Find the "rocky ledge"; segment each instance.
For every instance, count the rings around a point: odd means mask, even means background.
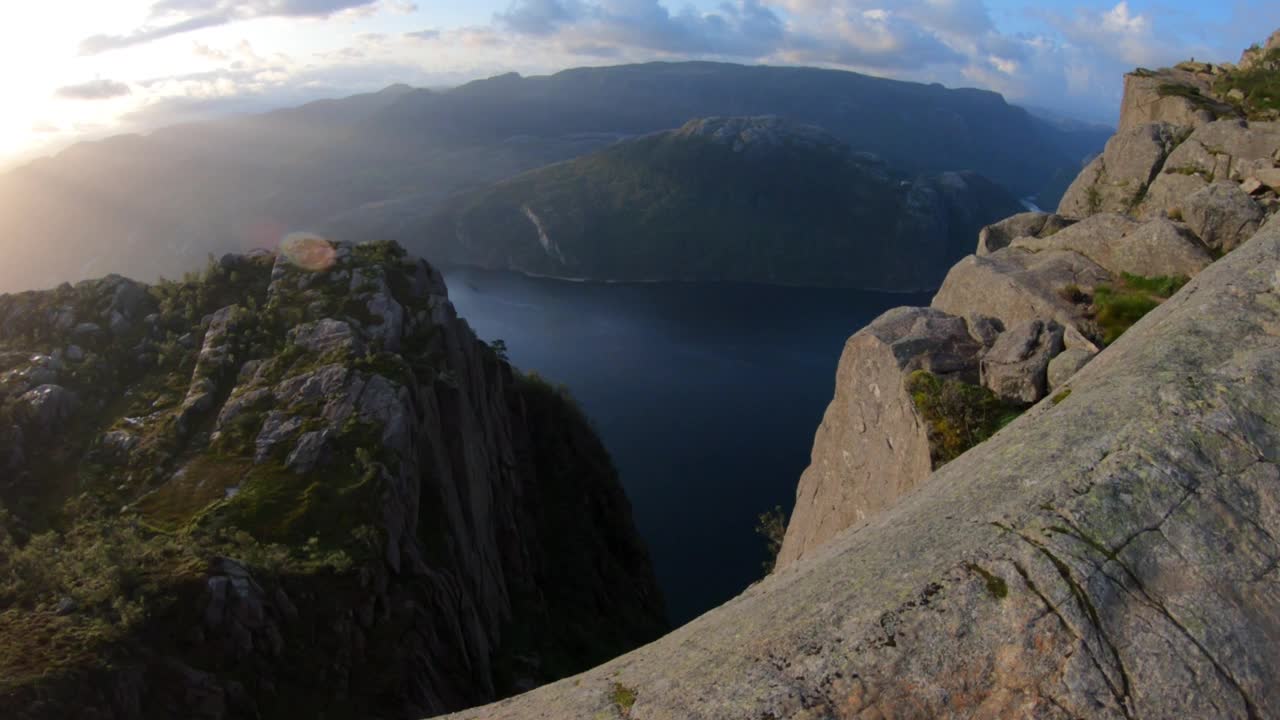
[[[0,716],[17,718],[95,718],[416,717],[476,705],[591,666],[661,634],[666,624],[656,581],[608,455],[571,399],[542,380],[519,373],[456,316],[439,273],[392,244],[338,245],[312,236],[287,241],[282,252],[223,257],[201,275],[148,287],[116,276],[44,292],[0,296],[0,658]]]

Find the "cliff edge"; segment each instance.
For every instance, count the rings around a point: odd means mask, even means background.
[[[456,315],[439,272],[390,243],[351,245],[298,236],[273,253],[226,256],[198,275],[149,287],[118,276],[0,298],[0,715],[17,718],[93,718],[418,717],[489,701],[591,666],[662,634],[666,623],[656,580],[609,456],[572,400],[543,381],[517,372]]]

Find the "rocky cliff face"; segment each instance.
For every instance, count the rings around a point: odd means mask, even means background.
[[[674,130],[619,143],[588,156],[527,173],[456,199],[435,217],[423,240],[424,253],[439,261],[561,277],[632,281],[730,281],[903,290],[935,289],[950,265],[970,250],[974,234],[986,224],[1020,208],[1017,200],[980,175],[952,172],[915,177],[902,176],[869,153],[859,153],[821,128],[771,117],[701,118]]]
[[[390,244],[336,245],[317,238],[298,238],[276,255],[227,256],[198,278],[151,287],[114,277],[40,293],[0,296],[0,440],[0,608],[0,713],[8,717],[417,717],[473,705],[582,669],[660,635],[666,623],[654,576],[607,454],[572,401],[542,381],[521,375],[456,316],[439,273]]]
[[[935,314],[894,345],[892,372],[870,372],[882,366],[879,336],[907,311],[897,310],[850,339],[837,380],[836,395],[815,440],[812,464],[800,481],[796,508],[779,561],[784,566],[922,483],[938,465],[941,445],[955,444],[956,427],[982,427],[959,444],[982,441],[994,430],[983,420],[989,393],[1016,411],[1045,398],[1137,318],[1182,283],[1246,241],[1280,206],[1271,176],[1280,171],[1280,123],[1195,117],[1159,104],[1148,108],[1157,122],[1134,124],[1131,93],[1125,104],[1126,119],[1104,150],[1075,180],[1056,214],[1023,213],[981,230],[977,252],[953,266],[931,304]],[[940,354],[952,359],[949,367],[967,370],[968,377],[948,369],[929,371],[937,377],[954,376],[930,393],[911,389],[913,374]],[[969,325],[975,342],[960,348],[948,334],[931,330]],[[1158,75],[1162,82],[1193,81],[1196,73],[1183,67]],[[996,329],[987,342],[972,327],[976,321]],[[863,430],[867,417],[885,419]],[[1234,69],[1219,70],[1216,75],[1229,79]],[[1151,292],[1163,280],[1168,287]]]
[[[457,717],[786,718],[955,717],[1269,717],[1280,714],[1280,693],[1271,679],[1280,663],[1280,599],[1276,593],[1280,496],[1280,233],[1273,192],[1263,180],[1273,168],[1272,123],[1236,119],[1182,126],[1165,116],[1119,132],[1101,162],[1084,171],[1074,190],[1099,198],[1082,206],[1065,199],[1059,215],[1022,214],[983,230],[977,253],[954,266],[929,308],[896,308],[850,339],[841,360],[835,397],[819,430],[775,572],[739,597],[655,643],[580,677]],[[1120,176],[1154,185],[1183,156],[1197,168],[1221,164],[1211,181],[1167,195],[1178,212],[1143,210],[1144,197],[1115,204]]]

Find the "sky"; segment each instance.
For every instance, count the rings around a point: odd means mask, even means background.
[[[467,0],[5,0],[0,10],[0,67],[5,68],[5,111],[0,114],[0,167],[54,151],[77,140],[375,90],[396,83],[439,88],[505,72],[543,74],[570,67],[656,60],[709,59],[752,64],[807,65],[845,69],[886,77],[994,90],[1014,101],[1090,121],[1115,123],[1123,73],[1137,66],[1158,67],[1189,58],[1235,61],[1242,49],[1280,27],[1280,4],[1272,0],[1044,0],[1036,3],[999,0]]]

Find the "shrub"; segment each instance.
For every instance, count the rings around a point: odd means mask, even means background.
[[[952,378],[944,379],[922,370],[911,373],[907,381],[907,390],[927,425],[932,459],[935,469],[944,465],[990,437],[1020,414],[1022,408],[1002,401],[988,389]]]
[[[766,540],[768,557],[762,564],[766,575],[773,570],[785,536],[787,524],[787,516],[784,510],[779,506],[775,506],[772,510],[759,514],[755,532]]]
[[[1120,283],[1100,286],[1095,291],[1093,314],[1095,321],[1102,331],[1103,344],[1111,344],[1139,320],[1186,284],[1189,279],[1184,276],[1164,276],[1148,277],[1122,273]]]

